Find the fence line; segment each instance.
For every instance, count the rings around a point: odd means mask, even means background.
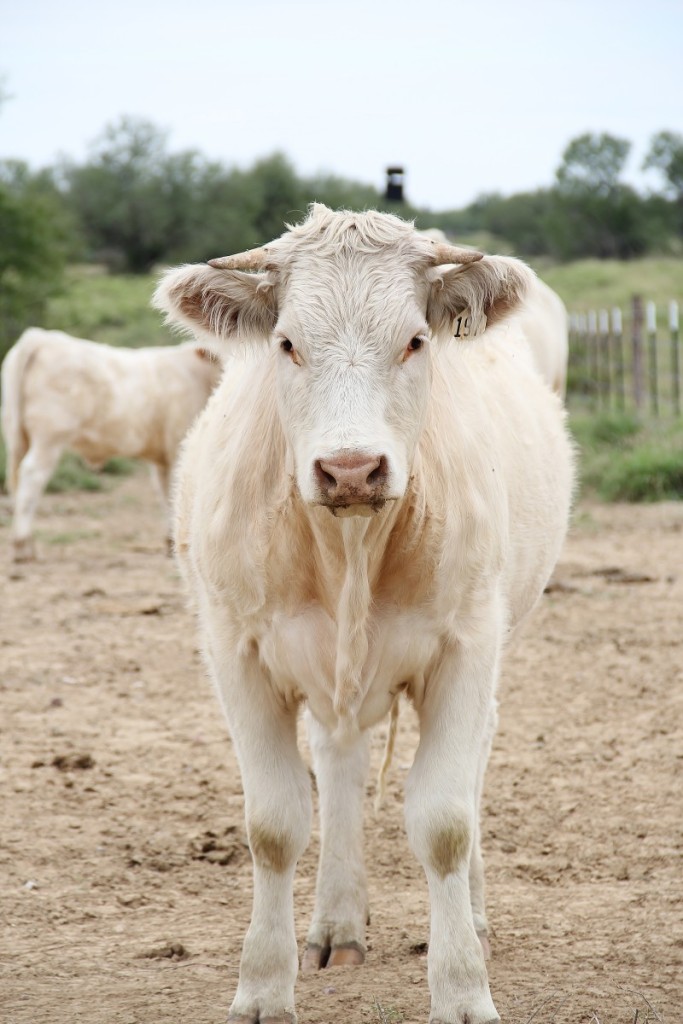
[[[625,315],[620,307],[571,313],[569,319],[569,361],[568,392],[570,396],[581,396],[595,408],[605,410],[648,412],[655,417],[665,414],[681,417],[681,366],[678,303],[673,300],[669,302],[665,318],[668,327],[661,329],[662,320],[653,301],[644,302],[641,296],[635,294]]]

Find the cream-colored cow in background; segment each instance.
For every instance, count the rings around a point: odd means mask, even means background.
[[[92,466],[100,466],[115,455],[144,459],[151,463],[166,505],[168,497],[170,475],[176,459],[179,444],[220,378],[221,365],[195,344],[136,349],[118,348],[72,337],[62,332],[30,327],[9,351],[2,365],[2,399],[1,422],[7,453],[6,482],[15,502],[12,529],[13,554],[17,561],[33,557],[32,523],[38,502],[65,449],[78,453]]]
[[[247,826],[254,867],[253,909],[229,1020],[242,1024],[292,1024],[298,962],[293,913],[295,863],[308,843],[311,818],[310,782],[295,739],[298,710],[307,703],[321,811],[321,860],[303,969],[363,962],[368,904],[362,850],[362,809],[368,760],[368,734],[403,692],[419,715],[420,742],[406,785],[406,825],[410,842],[427,875],[432,911],[428,966],[432,1024],[481,1024],[499,1019],[490,993],[482,947],[487,930],[478,821],[482,782],[494,726],[496,687],[503,648],[539,599],[564,540],[572,490],[572,455],[561,403],[536,373],[514,312],[537,279],[516,259],[485,257],[421,237],[412,226],[386,214],[337,212],[315,204],[307,220],[261,250],[167,272],[155,300],[174,322],[230,348],[240,336],[261,338],[215,392],[184,444],[178,472],[176,548],[198,612],[204,652],[230,726],[243,778]],[[450,333],[455,316],[489,324],[481,336],[457,342]]]

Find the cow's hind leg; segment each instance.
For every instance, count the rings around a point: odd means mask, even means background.
[[[228,1019],[233,1024],[294,1024],[294,986],[299,965],[293,911],[293,884],[296,861],[306,847],[310,833],[311,813],[310,777],[297,748],[296,707],[286,707],[273,692],[270,681],[261,668],[257,650],[236,651],[224,649],[221,640],[225,625],[219,619],[209,633],[209,652],[213,670],[234,741],[242,775],[247,830],[253,862],[253,916],[244,940],[238,984]]]
[[[302,961],[302,970],[308,971],[327,966],[358,965],[363,963],[365,956],[365,932],[368,915],[367,889],[363,856],[362,820],[365,785],[369,764],[369,734],[362,733],[340,745],[323,726],[307,711],[308,732],[319,796],[320,812],[321,847],[314,912],[308,934],[307,948]]]
[[[35,557],[34,544],[32,533],[33,521],[38,502],[59,462],[63,449],[62,445],[33,443],[19,466],[14,503],[14,510],[11,534],[14,562],[27,561]]]
[[[164,509],[166,534],[166,548],[168,556],[173,554],[173,535],[170,510],[171,508],[171,467],[164,463],[150,463],[150,469],[151,477],[157,489]]]

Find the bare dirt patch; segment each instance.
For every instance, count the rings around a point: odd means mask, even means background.
[[[250,913],[251,875],[243,821],[241,788],[230,741],[197,653],[193,623],[184,608],[177,572],[164,553],[162,514],[143,474],[106,493],[46,497],[38,523],[41,561],[17,568],[9,562],[8,501],[0,498],[0,721],[2,729],[0,1015],[5,1024],[146,1024],[223,1022],[235,984],[241,943]],[[494,1000],[508,1024],[627,1024],[683,1020],[683,504],[645,507],[582,506],[550,590],[517,649],[508,656],[501,688],[501,719],[487,780],[483,822],[493,954],[489,969]],[[429,1008],[426,979],[428,906],[425,882],[404,838],[402,787],[416,742],[413,713],[404,707],[385,809],[372,816],[373,778],[368,787],[367,853],[372,910],[367,963],[362,969],[337,968],[298,980],[299,1022],[426,1022]],[[315,886],[316,831],[295,881],[297,934],[304,941]],[[379,763],[384,730],[377,730],[374,769]]]

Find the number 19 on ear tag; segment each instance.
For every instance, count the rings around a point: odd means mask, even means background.
[[[486,327],[486,319],[483,315],[477,324],[472,324],[472,317],[469,310],[465,309],[462,313],[455,318],[453,326],[455,339],[463,339],[475,336],[483,332]]]

